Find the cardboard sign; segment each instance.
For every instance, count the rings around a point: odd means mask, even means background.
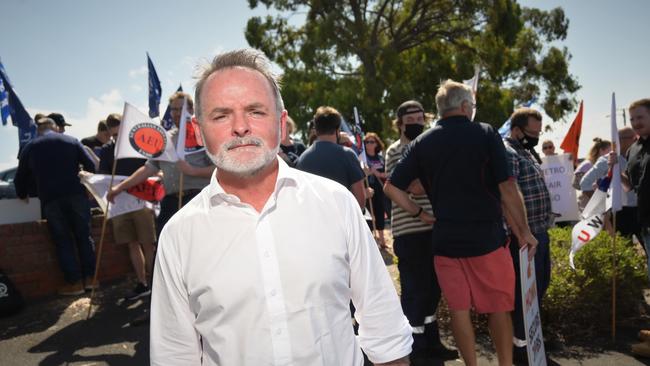
[[[556,215],[555,222],[566,221],[575,221],[580,220],[575,190],[571,184],[573,177],[573,165],[569,154],[562,154],[553,156],[543,157],[541,167],[544,174],[544,179],[550,194],[552,211]]]

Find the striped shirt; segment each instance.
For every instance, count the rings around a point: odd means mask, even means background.
[[[407,212],[397,205],[393,203],[391,213],[391,228],[393,237],[397,237],[402,235],[411,234],[432,230],[432,225],[427,224],[418,218],[413,218],[411,214]],[[386,152],[386,173],[390,176],[399,161],[402,157],[407,145],[398,140],[390,145]],[[433,214],[430,202],[426,195],[409,195],[412,201],[421,207],[430,214]]]

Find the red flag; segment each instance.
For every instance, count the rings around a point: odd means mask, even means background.
[[[578,156],[579,145],[579,141],[581,133],[582,122],[583,118],[583,100],[580,104],[579,110],[572,124],[560,146],[565,152],[572,154],[574,163],[574,165],[577,160]]]

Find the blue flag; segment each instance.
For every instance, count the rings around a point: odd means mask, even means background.
[[[498,130],[498,132],[502,138],[505,138],[508,134],[511,128],[511,121],[509,117],[504,123]],[[534,104],[537,100],[537,99],[538,98],[534,97],[528,101],[520,105],[519,107],[529,107]]]
[[[0,118],[2,122],[2,125],[6,125],[10,114],[10,108],[8,98],[8,93],[4,85],[3,79],[0,78]],[[0,73],[5,74],[4,69],[0,62]]]
[[[169,104],[168,105],[164,114],[162,118],[161,123],[162,127],[166,130],[170,130],[174,126],[171,115],[171,112]],[[183,91],[182,86],[183,85],[179,85],[179,87],[176,92],[181,92]]]
[[[162,91],[161,84],[156,71],[152,62],[147,52],[148,72],[149,100],[149,116],[152,118],[159,116],[159,106],[161,99]]]
[[[3,65],[0,62],[0,82],[3,86],[4,94],[5,92],[8,108],[5,107],[4,101],[0,100],[2,107],[3,125],[5,120],[4,117],[6,109],[11,117],[13,125],[18,127],[19,131],[19,149],[21,150],[24,145],[36,136],[36,125],[24,107],[10,83]]]

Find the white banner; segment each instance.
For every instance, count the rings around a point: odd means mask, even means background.
[[[573,177],[573,165],[569,154],[561,154],[542,158],[541,168],[544,174],[544,178],[550,195],[552,210],[556,217],[555,222],[566,221],[576,221],[580,219],[576,197],[576,192],[571,185]]]
[[[106,195],[109,188],[111,175],[95,174],[86,173],[81,176],[81,182],[93,196],[104,213],[106,213],[107,202]],[[128,193],[124,192],[115,196],[114,203],[111,203],[108,218],[110,218],[147,207],[147,202],[136,197]],[[114,176],[113,185],[115,185],[129,177],[123,176]]]
[[[547,366],[546,361],[538,299],[534,260],[528,261],[528,246],[523,246],[519,252],[520,276],[522,305],[524,320],[524,326],[527,344],[528,364],[532,366]]]
[[[170,136],[160,123],[153,120],[133,106],[125,102],[123,117],[120,127],[116,144],[115,153],[115,159],[130,158],[145,158],[154,160],[169,161],[173,162],[178,160],[175,149]]]

